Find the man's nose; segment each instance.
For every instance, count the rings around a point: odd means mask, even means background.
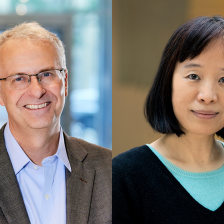
[[[217,102],[217,94],[215,86],[211,84],[206,84],[208,85],[202,85],[199,92],[197,97],[198,99],[198,101],[203,102],[206,104],[208,104],[212,103]]]
[[[34,97],[39,99],[40,98],[44,95],[46,91],[39,82],[37,76],[31,76],[30,79],[30,83],[28,89],[28,94]]]

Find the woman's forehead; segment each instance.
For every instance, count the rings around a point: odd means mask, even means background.
[[[192,58],[191,55],[187,55],[189,56],[183,61],[177,61],[176,65],[181,64],[185,64],[185,65],[187,68],[198,67],[196,62],[198,61],[209,60],[211,59],[212,60],[214,56],[218,57],[216,58],[222,60],[224,59],[224,42],[223,38],[219,38],[210,42],[207,46],[206,45],[199,54]],[[193,53],[194,49],[193,51],[192,49],[192,54],[195,54]],[[196,51],[196,48],[195,50]]]

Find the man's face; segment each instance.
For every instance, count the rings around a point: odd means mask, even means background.
[[[59,83],[42,87],[35,76],[32,76],[30,85],[26,88],[21,90],[11,90],[3,79],[0,84],[0,104],[6,107],[8,114],[10,128],[18,129],[39,129],[58,126],[60,125],[60,116],[64,106],[65,98],[67,95],[67,72],[65,72],[64,77]],[[43,70],[61,68],[62,65],[58,62],[56,51],[51,45],[35,42],[31,40],[9,40],[4,44],[0,50],[0,78],[4,78],[8,76],[20,73],[27,74],[36,74]],[[46,107],[35,109],[30,109],[26,108],[26,105],[40,105],[44,103],[48,103]]]

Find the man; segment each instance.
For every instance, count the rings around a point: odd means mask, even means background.
[[[66,135],[60,127],[60,118],[68,91],[68,74],[66,66],[63,44],[56,36],[43,28],[38,24],[34,22],[21,24],[10,30],[4,32],[0,37],[0,104],[6,107],[8,114],[8,123],[1,128],[0,133],[0,223],[21,224],[33,223],[38,224],[78,224],[93,223],[98,224],[111,223],[111,150],[106,149]]]

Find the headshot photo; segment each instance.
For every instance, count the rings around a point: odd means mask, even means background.
[[[112,223],[112,108],[112,68],[111,51],[112,41],[112,1],[95,0],[56,2],[49,0],[39,2],[24,0],[16,2],[3,0],[0,4],[0,148],[0,224],[72,224],[76,223],[87,224]]]
[[[115,1],[113,8],[113,14],[118,16],[113,25],[114,66],[116,73],[113,87],[121,94],[113,93],[113,103],[113,140],[112,191],[113,209],[112,213],[113,223],[119,224],[128,223],[136,224],[161,223],[173,224],[224,223],[224,217],[224,65],[224,13],[222,1],[208,2],[210,1],[160,1],[156,3],[152,1],[131,2],[128,7],[124,7],[124,2]]]

